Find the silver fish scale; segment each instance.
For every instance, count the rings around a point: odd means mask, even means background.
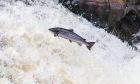
[[[85,42],[85,40],[81,37],[74,33],[69,31],[61,31],[63,32],[59,32],[59,33],[68,37],[72,39],[73,39]]]

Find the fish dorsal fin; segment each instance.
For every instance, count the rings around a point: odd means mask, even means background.
[[[69,31],[74,32],[74,30],[73,29],[69,29]]]

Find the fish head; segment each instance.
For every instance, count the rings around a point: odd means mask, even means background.
[[[60,31],[56,28],[51,28],[47,30],[51,31],[49,32],[55,33]]]

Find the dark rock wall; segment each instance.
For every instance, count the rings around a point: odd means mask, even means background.
[[[135,37],[132,36],[139,31],[140,31],[140,0],[59,0],[63,5],[76,14],[80,15],[84,17],[91,22],[96,26],[101,28],[105,28],[105,30],[117,36],[123,41],[129,41],[129,43],[131,43],[131,39]]]

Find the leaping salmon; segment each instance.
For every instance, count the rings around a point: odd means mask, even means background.
[[[66,29],[58,27],[54,27],[56,28],[51,28],[48,30],[54,33],[54,37],[59,36],[57,37],[61,37],[67,39],[71,42],[73,41],[74,42],[78,43],[78,45],[82,46],[80,45],[85,44],[90,51],[91,49],[91,47],[96,43],[94,42],[87,42],[86,39],[82,38],[82,37],[75,33],[74,33],[73,29]]]

